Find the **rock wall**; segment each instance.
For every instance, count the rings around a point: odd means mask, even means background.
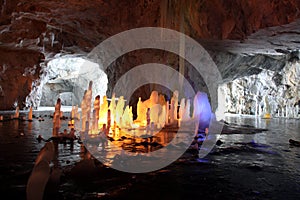
[[[26,50],[18,48],[6,48],[0,46],[0,103],[0,110],[9,109],[14,109],[17,105],[20,107],[24,107],[25,98],[30,92],[33,84],[39,77],[40,69],[41,69],[39,64],[43,61],[44,58],[42,53],[32,50]]]
[[[110,66],[105,71],[108,77],[109,86],[108,87],[107,96],[111,97],[114,87],[119,78],[132,68],[143,64],[152,63],[158,63],[166,65],[178,71],[179,69],[179,56],[172,53],[159,50],[155,49],[146,49],[144,50],[139,50],[132,52],[130,52],[119,58]],[[135,112],[139,97],[144,101],[150,97],[152,91],[155,90],[165,95],[166,100],[170,100],[173,95],[173,92],[163,86],[156,84],[151,85],[147,84],[142,86],[135,91],[132,96],[129,100],[129,104],[133,106],[133,111]],[[184,64],[184,75],[185,79],[189,81],[190,85],[192,86],[195,91],[202,91],[208,93],[208,89],[201,75],[190,63],[186,62]],[[190,97],[186,94],[180,93],[179,99],[185,97],[185,98]],[[129,86],[131,79],[126,80]]]
[[[66,56],[61,55],[57,55],[45,65],[43,65],[42,72],[43,70],[42,76],[35,84],[30,93],[26,99],[26,107],[29,107],[31,105],[35,108],[39,106],[54,106],[58,98],[60,98],[63,106],[64,105],[70,106],[75,105],[80,105],[82,99],[85,91],[88,87],[89,81],[92,80],[93,82],[93,94],[92,98],[94,99],[97,94],[102,96],[106,94],[108,81],[107,76],[103,71],[98,64],[92,62],[87,60],[83,57],[78,55],[76,56],[72,55]],[[34,87],[38,83],[39,87]]]
[[[228,83],[223,84],[220,88],[224,98],[224,101],[218,102],[226,105],[226,112],[240,114],[248,114],[262,116],[266,113],[266,108],[272,117],[298,117],[300,102],[300,62],[288,62],[281,71],[263,70],[258,74],[253,75],[237,79]]]

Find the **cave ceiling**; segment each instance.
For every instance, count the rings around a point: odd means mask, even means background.
[[[285,62],[299,59],[300,35],[300,0],[294,0],[193,0],[189,1],[177,0],[84,0],[4,0],[0,0],[0,99],[2,103],[0,109],[6,109],[11,107],[12,103],[16,100],[23,102],[30,91],[33,82],[39,78],[41,71],[39,66],[41,62],[53,58],[57,53],[85,55],[102,41],[113,35],[129,29],[148,26],[169,28],[183,32],[199,42],[211,55],[220,70],[224,80],[231,80],[244,75],[256,73],[262,68],[277,70],[282,68]],[[23,86],[20,90],[20,80]]]

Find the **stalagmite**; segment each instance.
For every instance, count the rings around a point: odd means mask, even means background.
[[[30,109],[28,115],[28,120],[31,121],[32,121],[33,113],[32,106],[30,106]]]
[[[97,133],[98,129],[98,121],[97,112],[94,108],[93,110],[93,113],[92,118],[93,116],[92,121],[93,119],[92,124],[92,131],[96,133]]]
[[[137,104],[137,117],[136,121],[142,123],[145,121],[146,121],[146,115],[147,109],[144,104],[141,100],[141,97],[139,97],[139,100]]]
[[[149,108],[150,108],[154,105],[158,104],[159,102],[159,96],[157,91],[152,91],[149,99],[145,100],[143,103],[144,107]]]
[[[19,117],[19,107],[17,106],[15,110],[15,113],[13,118],[16,119],[20,118]]]
[[[107,118],[108,104],[107,97],[105,96],[103,96],[102,103],[100,107],[99,116],[99,123],[101,124],[105,124],[107,122]]]
[[[166,105],[163,105],[162,108],[160,116],[159,114],[158,123],[158,128],[161,128],[165,126],[166,122]]]
[[[120,122],[123,115],[123,111],[125,103],[124,101],[124,97],[122,96],[120,97],[119,97],[116,107],[115,115],[116,117],[116,121],[117,125],[121,126],[119,125],[121,124]]]
[[[70,119],[71,117],[71,119],[75,119],[75,106],[72,106],[71,113]]]
[[[89,84],[89,86],[85,96],[86,108],[87,121],[89,122],[90,118],[91,111],[91,107],[92,93],[92,89],[93,81],[90,81]]]
[[[268,119],[271,118],[270,110],[270,106],[267,94],[264,98],[264,106],[263,117]]]
[[[147,125],[146,123],[147,127],[149,127],[151,122],[150,115],[150,108],[147,109],[146,117]]]
[[[125,109],[122,116],[122,123],[120,123],[120,126],[126,128],[131,128],[133,123],[132,115],[130,113],[131,111],[129,106],[128,104],[125,108]]]
[[[193,114],[191,117],[191,106],[190,99],[181,98],[179,111],[177,114],[178,104],[178,91],[174,92],[170,102],[165,100],[164,95],[160,94],[156,91],[152,91],[150,97],[143,102],[140,97],[137,106],[137,120],[133,121],[132,107],[130,105],[125,106],[125,100],[123,96],[118,97],[117,106],[115,103],[115,95],[113,94],[110,104],[108,104],[107,97],[103,95],[103,101],[101,105],[99,105],[100,96],[97,95],[93,103],[93,110],[91,120],[89,116],[90,115],[89,108],[91,105],[91,92],[92,82],[90,82],[88,90],[85,91],[81,104],[81,109],[82,113],[81,120],[82,125],[81,130],[89,134],[97,134],[103,130],[99,127],[106,127],[105,131],[108,136],[113,137],[120,136],[126,132],[126,130],[138,129],[145,130],[151,134],[158,129],[164,128],[167,125],[176,126],[180,127],[184,121],[185,124],[191,124],[186,122],[197,120],[199,121],[199,129],[204,132],[209,126],[210,121],[212,114],[211,107],[206,93],[202,92],[197,93],[194,98],[194,103]]]
[[[182,121],[186,121],[190,120],[190,99],[187,99],[186,104],[184,110],[183,116],[182,117]]]
[[[94,104],[94,109],[96,113],[95,112],[97,119],[98,120],[99,120],[99,116],[100,106],[100,95],[98,95],[95,97]]]
[[[154,123],[155,124],[157,124],[159,121],[159,116],[161,112],[161,105],[157,104],[153,105],[150,109],[150,121]]]
[[[194,108],[193,117],[199,125],[199,128],[197,128],[201,131],[205,131],[206,128],[209,128],[210,121],[212,112],[210,104],[208,98],[207,94],[203,92],[197,92],[197,93],[194,98]],[[199,124],[198,122],[199,120]]]
[[[167,126],[169,123],[169,114],[170,112],[169,111],[170,107],[169,109],[170,104],[169,106],[169,101],[167,101],[165,105],[166,110],[166,114],[164,115],[166,116],[165,123]]]
[[[74,111],[75,120],[76,119],[80,119],[80,113],[78,113],[78,105],[76,105]]]
[[[59,130],[61,126],[61,122],[60,117],[61,113],[60,108],[61,110],[61,102],[60,98],[58,98],[55,106],[55,109],[53,117],[53,130],[52,135],[54,136],[58,136]]]
[[[172,124],[174,123],[174,117],[175,119],[174,115],[175,111],[174,112],[175,108],[175,100],[172,98],[171,100],[169,114],[169,123]]]
[[[181,100],[179,111],[179,119],[182,119],[183,117],[183,116],[185,109],[185,100],[183,97]]]
[[[115,109],[116,111],[116,109],[115,94],[113,93],[110,103],[109,108],[111,115],[112,126],[113,125],[114,125],[116,118]]]
[[[178,119],[178,100],[179,94],[177,90],[176,89],[173,93],[173,97],[172,98],[174,102],[173,119],[174,121]]]
[[[107,114],[107,129],[109,130],[111,126],[111,111],[112,110],[108,109]]]
[[[83,98],[81,104],[81,113],[82,127],[82,131],[85,131],[85,129],[87,118],[87,113],[86,115],[87,111],[86,100],[85,101],[86,96],[86,92],[87,92],[86,90],[83,96]]]

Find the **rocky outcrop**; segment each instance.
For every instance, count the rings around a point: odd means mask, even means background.
[[[19,106],[23,108],[26,96],[30,93],[33,83],[39,78],[40,70],[40,64],[44,59],[43,55],[39,52],[33,50],[16,48],[6,48],[0,46],[0,103],[0,110],[7,109],[13,109],[13,106]]]
[[[257,74],[237,79],[221,86],[220,89],[224,96],[222,103],[226,105],[226,112],[241,114],[248,114],[260,116],[264,115],[267,108],[272,117],[298,117],[300,98],[300,62],[287,62],[285,66],[280,70],[275,71],[271,70],[263,70]]]

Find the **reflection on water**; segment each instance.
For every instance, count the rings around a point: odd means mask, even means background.
[[[118,131],[117,136],[114,136],[116,133],[112,133],[108,140],[101,134],[97,135],[93,134],[90,135],[84,132],[80,134],[81,138],[89,152],[96,158],[106,165],[122,171],[133,172],[145,172],[152,171],[155,169],[159,169],[168,165],[179,158],[189,146],[191,144],[193,136],[193,132],[183,125],[179,133],[176,133],[178,129],[174,127],[169,127],[165,129],[154,131],[153,130],[148,132],[142,128],[136,129],[123,129]]]
[[[222,168],[226,165],[232,166],[226,169],[232,174],[231,167],[236,165],[238,169],[242,166],[246,166],[264,168],[263,172],[273,174],[285,176],[287,180],[299,182],[300,178],[300,148],[289,145],[289,139],[300,140],[300,121],[295,119],[282,119],[278,118],[268,119],[264,119],[247,116],[238,117],[236,116],[226,116],[226,121],[233,124],[240,124],[253,126],[259,128],[265,128],[269,131],[253,134],[221,134],[219,139],[224,142],[221,146],[216,146],[206,159],[210,162]],[[37,117],[42,116],[45,121],[38,121],[36,117],[32,122],[15,120],[0,122],[0,168],[1,172],[0,177],[1,188],[4,190],[9,189],[13,190],[17,187],[21,187],[25,188],[26,182],[28,177],[20,178],[23,174],[29,174],[32,169],[37,155],[46,142],[38,142],[37,137],[39,135],[46,139],[52,137],[52,120],[50,117],[51,112],[36,112],[32,113]],[[136,155],[139,153],[158,152],[168,148],[162,148],[172,140],[179,141],[183,138],[188,138],[185,133],[167,132],[162,131],[154,136],[151,141],[147,141],[138,137],[140,133],[134,132],[128,137],[122,141],[110,141],[105,143],[95,140],[95,143],[91,143],[89,148],[101,153],[100,155],[105,157],[111,166],[116,155],[121,155],[125,153],[132,153]],[[61,168],[68,167],[72,168],[77,163],[82,160],[91,159],[91,155],[82,144],[75,141],[72,143],[68,142],[62,143],[54,142],[56,151],[56,156],[53,162],[54,166]],[[69,128],[67,124],[69,120],[63,120],[61,130]],[[10,115],[11,113],[5,111],[4,115]],[[176,146],[168,146],[172,148],[176,150]],[[27,114],[21,112],[20,116]],[[146,163],[151,161],[150,157],[146,162]],[[234,176],[232,176],[232,182],[234,182]],[[165,152],[159,152],[163,155]],[[8,184],[6,180],[10,180]]]
[[[45,121],[40,121],[36,118],[32,122],[17,120],[12,120],[8,121],[0,122],[0,152],[2,156],[0,162],[0,166],[5,166],[18,163],[32,166],[33,163],[37,154],[44,145],[44,142],[38,142],[37,138],[39,134],[46,139],[50,138],[52,135],[52,120],[50,117],[51,112],[33,112],[36,117],[43,117]],[[57,161],[57,165],[62,166],[70,165],[76,163],[80,158],[80,144],[74,142],[73,144],[67,143],[60,143],[55,145],[58,154]],[[62,123],[62,129],[68,129],[67,120]],[[3,115],[7,118],[11,113],[7,112],[0,114]],[[20,114],[21,117],[26,115],[26,113],[22,112]]]
[[[19,120],[12,120],[0,122],[1,155],[5,155],[0,162],[2,166],[12,164],[16,161],[21,164],[28,163],[28,166],[33,166],[36,156],[41,148],[44,146],[45,142],[36,140],[40,134],[42,138],[47,139],[52,137],[52,112],[46,111],[34,111],[33,114],[35,117],[32,122]],[[167,132],[163,131],[155,133],[151,133],[152,137],[142,137],[148,134],[143,130],[134,130],[130,131],[122,130],[120,134],[125,138],[121,139],[102,143],[97,136],[91,136],[91,141],[87,145],[87,149],[92,150],[94,157],[101,156],[108,160],[107,165],[111,165],[116,155],[121,155],[129,153],[145,155],[150,152],[157,152],[156,157],[169,159],[164,154],[171,145],[164,149],[171,141],[175,144],[181,145],[185,144],[186,146],[191,143],[190,138],[192,133],[188,130],[182,131],[178,134],[174,131]],[[84,147],[84,145],[76,141],[72,142],[57,142],[53,141],[56,152],[56,156],[53,162],[54,166],[60,167],[71,166],[80,160],[85,159],[88,153]],[[64,119],[62,123],[61,131],[65,129],[69,132],[68,119]],[[1,113],[7,119],[14,111],[10,112]],[[173,150],[175,153],[177,147],[179,152],[183,147],[179,146],[173,145]],[[21,112],[20,117],[26,116],[27,112]],[[80,136],[80,132],[76,132],[77,136]],[[64,113],[65,116],[69,116],[69,113]],[[42,118],[44,120],[38,120],[38,118]],[[94,154],[94,152],[99,152],[98,154]]]
[[[254,134],[243,134],[221,135],[220,139],[225,142],[215,151],[221,155],[213,157],[212,159],[218,159],[218,162],[222,162],[237,163],[237,160],[240,164],[251,165],[257,165],[261,167],[272,167],[272,169],[279,173],[287,172],[292,180],[296,179],[300,180],[300,148],[291,146],[289,143],[289,139],[300,140],[300,120],[294,119],[275,118],[269,119],[263,119],[258,117],[248,116],[242,116],[240,117],[232,115],[228,115],[225,119],[228,123],[239,124],[254,126],[258,128],[264,128],[269,130]]]

